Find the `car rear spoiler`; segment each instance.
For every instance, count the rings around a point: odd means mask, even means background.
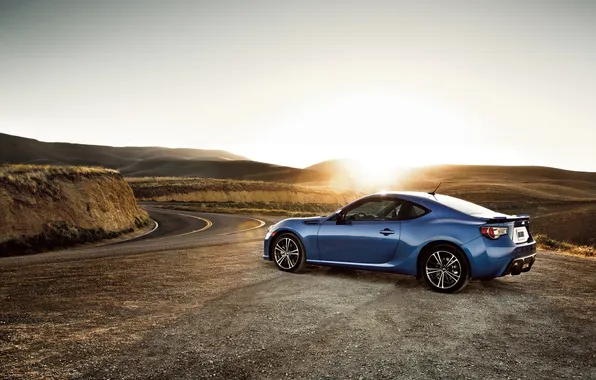
[[[495,217],[489,218],[485,217],[485,223],[490,224],[499,223],[503,223],[519,221],[526,221],[530,219],[530,215],[510,215],[512,216]]]

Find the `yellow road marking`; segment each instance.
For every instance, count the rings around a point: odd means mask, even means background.
[[[210,236],[220,236],[238,233],[243,232],[245,232],[263,227],[263,226],[267,223],[263,221],[255,218],[251,218],[243,217],[241,218],[253,220],[259,222],[260,224],[259,226],[253,227],[246,229],[242,230],[234,231],[212,235]]]
[[[162,237],[165,238],[183,236],[196,233],[201,232],[208,229],[208,228],[212,227],[213,223],[208,219],[192,215],[185,214],[181,213],[175,213],[178,215],[193,218],[204,221],[207,224],[203,228],[185,233],[176,235]],[[227,235],[250,231],[263,227],[267,223],[259,219],[246,217],[237,217],[239,218],[253,220],[260,224],[257,226],[241,230],[227,232],[218,234],[210,235],[208,237],[222,236]],[[158,207],[156,209],[163,210],[169,210]],[[151,208],[155,209],[155,207],[150,207],[150,206],[146,208]]]
[[[209,220],[201,217],[185,214],[179,213],[177,215],[185,216],[188,217],[193,218],[204,221],[207,224],[203,228],[185,233],[176,235],[174,235],[174,237],[179,236],[183,236],[196,233],[201,232],[208,229],[208,228],[212,227],[213,223]]]

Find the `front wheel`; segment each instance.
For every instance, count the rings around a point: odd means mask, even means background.
[[[433,290],[444,293],[451,293],[456,292],[462,289],[469,283],[470,277],[470,271],[466,260],[462,253],[450,246],[437,246],[430,250],[423,258],[422,273],[426,282]]]
[[[294,272],[300,269],[304,266],[305,258],[305,251],[300,240],[295,235],[288,233],[283,233],[275,240],[273,253],[274,260],[278,268],[283,271]]]

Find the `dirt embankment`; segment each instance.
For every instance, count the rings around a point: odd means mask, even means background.
[[[324,204],[343,205],[354,200],[363,194],[352,192],[342,192],[329,189],[321,189],[281,183],[256,181],[245,181],[202,178],[152,177],[145,178],[128,178],[128,182],[133,189],[136,196],[139,200],[165,202],[185,202],[240,203],[255,204],[260,203],[279,204]]]
[[[137,202],[131,189],[118,172],[110,170],[80,167],[65,167],[14,165],[2,165],[0,169],[0,256],[31,253],[114,237],[148,225],[150,221],[146,213],[137,206]]]

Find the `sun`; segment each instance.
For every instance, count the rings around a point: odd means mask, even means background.
[[[361,159],[353,160],[349,168],[348,169],[353,176],[360,182],[364,184],[368,184],[372,186],[381,186],[387,184],[391,177],[389,173],[389,169],[382,161],[369,158],[370,159]]]
[[[255,150],[276,159],[262,159],[266,162],[274,162],[282,157],[285,161],[281,163],[297,167],[306,167],[305,162],[311,163],[344,158],[352,160],[349,169],[361,182],[375,184],[391,183],[395,168],[424,166],[442,164],[470,163],[484,156],[486,138],[484,130],[478,127],[475,118],[445,102],[426,95],[405,90],[399,92],[379,89],[357,90],[329,94],[301,105],[298,110],[279,113],[268,128],[275,137],[291,136],[291,150],[285,138],[283,144],[262,143]]]
[[[402,167],[390,160],[381,158],[377,156],[364,158],[344,160],[344,169],[350,178],[350,185],[356,189],[378,191],[399,190],[395,187],[404,177],[409,172],[410,168]]]
[[[472,120],[447,105],[414,93],[400,93],[380,91],[370,91],[345,94],[322,106],[317,114],[300,125],[308,126],[309,136],[316,136],[323,140],[334,142],[325,148],[325,152],[332,155],[349,158],[346,167],[358,184],[375,188],[391,188],[413,168],[431,165],[465,163],[469,162],[471,154],[477,158],[477,151],[484,147],[475,140],[477,131]]]

